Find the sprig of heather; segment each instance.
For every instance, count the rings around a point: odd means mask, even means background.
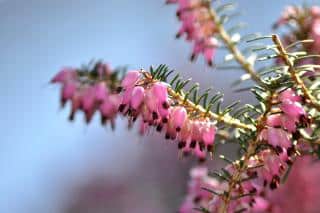
[[[199,54],[203,54],[208,64],[211,66],[214,65],[212,61],[215,55],[217,48],[222,47],[222,42],[230,52],[231,55],[227,57],[235,60],[248,75],[242,78],[255,80],[261,86],[265,84],[254,69],[254,55],[249,55],[247,58],[236,45],[251,35],[242,36],[238,33],[233,33],[234,29],[238,29],[241,25],[232,26],[229,30],[225,29],[224,24],[235,15],[233,14],[229,14],[225,13],[234,5],[229,3],[221,5],[217,8],[211,7],[211,0],[167,0],[166,3],[174,3],[178,4],[177,16],[182,23],[182,25],[176,37],[178,38],[186,34],[186,40],[192,42],[194,47],[191,57],[192,62]],[[228,58],[227,62],[232,61]],[[230,67],[234,69],[235,65]]]
[[[186,34],[186,40],[193,42],[193,51],[191,57],[192,62],[199,54],[203,54],[208,64],[212,67],[213,63],[212,60],[215,55],[216,50],[218,46],[218,41],[216,37],[217,33],[215,24],[212,22],[210,9],[211,11],[210,1],[204,0],[167,0],[166,3],[169,4],[175,3],[178,4],[177,16],[182,23],[182,25],[179,31],[176,36],[178,38]]]
[[[279,57],[288,68],[288,72],[290,75],[296,86],[303,92],[306,102],[311,105],[315,108],[320,112],[320,104],[316,97],[313,95],[313,91],[307,86],[303,79],[303,73],[301,76],[301,72],[304,71],[310,72],[308,66],[304,69],[298,69],[295,65],[296,61],[300,59],[299,58],[299,56],[293,54],[293,55],[288,54],[287,50],[284,48],[278,36],[274,35],[272,38],[274,42],[279,53]],[[309,56],[306,54],[302,53],[300,57]],[[315,67],[311,64],[309,68],[314,68]]]
[[[296,158],[294,166],[290,167],[290,172],[285,172],[286,181],[282,184],[281,184],[277,190],[273,190],[266,188],[257,195],[252,198],[252,193],[257,193],[255,189],[252,189],[252,183],[254,183],[254,187],[260,185],[258,180],[249,184],[243,184],[241,189],[251,188],[251,193],[245,194],[240,198],[238,196],[231,209],[230,207],[227,212],[250,212],[255,213],[268,212],[272,213],[289,212],[317,212],[320,206],[316,203],[319,196],[319,188],[317,183],[320,175],[319,170],[320,165],[316,158],[309,156],[302,156]],[[226,186],[218,180],[226,177],[216,172],[214,177],[205,167],[197,167],[192,169],[190,173],[191,179],[188,185],[188,193],[179,211],[182,213],[191,213],[202,212],[206,213],[211,212],[218,212],[216,207],[220,205],[221,200],[218,199]],[[243,180],[245,182],[255,179],[256,173],[251,171],[251,177]],[[275,166],[279,161],[270,157],[269,160]],[[238,206],[242,204],[242,208],[234,208]],[[269,170],[264,170],[265,172],[269,172]],[[264,154],[269,155],[269,153]]]
[[[188,212],[192,212],[192,209],[200,206],[204,212],[262,212],[267,211],[270,206],[266,201],[266,196],[279,187],[280,183],[285,177],[289,169],[295,160],[300,144],[298,146],[299,137],[298,128],[306,128],[310,126],[310,122],[306,121],[306,113],[300,103],[301,99],[293,89],[286,89],[278,95],[275,93],[270,96],[267,101],[269,103],[263,115],[261,115],[257,122],[257,132],[252,138],[243,157],[239,160],[231,163],[219,172],[214,172],[210,175],[220,180],[219,184],[213,181],[213,177],[209,178],[203,178],[210,183],[216,183],[208,186],[204,184],[193,191],[189,190],[187,197],[180,210],[181,213]],[[212,199],[207,202],[209,196],[197,197],[202,192],[201,189],[211,193]]]
[[[273,55],[268,55],[258,58],[258,60],[265,60],[275,58],[281,58],[285,60],[284,64],[276,69],[272,69],[272,71],[265,81],[268,88],[257,88],[253,91],[259,101],[264,106],[260,109],[264,111],[257,119],[255,131],[243,133],[238,139],[244,154],[240,159],[231,163],[219,173],[213,174],[222,180],[216,191],[208,190],[212,192],[213,199],[208,203],[209,207],[203,212],[240,212],[244,211],[261,212],[268,211],[270,207],[265,201],[267,194],[278,188],[280,184],[285,178],[295,160],[297,155],[314,155],[318,153],[319,148],[315,141],[310,136],[319,134],[317,132],[318,121],[309,118],[316,118],[319,114],[309,95],[312,94],[313,90],[305,86],[305,88],[296,80],[302,68],[306,70],[306,67],[296,67],[294,62],[296,58],[297,53],[293,52],[292,53],[286,52],[277,36],[263,37],[258,39],[272,38],[275,45],[268,45],[261,49],[271,51]],[[314,66],[309,64],[309,68]],[[295,89],[291,88],[295,84]],[[304,92],[308,90],[308,95]],[[195,201],[192,206],[196,206]]]
[[[284,28],[285,25],[288,28],[282,36],[283,43],[285,47],[289,47],[298,51],[306,51],[311,54],[318,55],[320,54],[320,6],[308,6],[304,7],[298,6],[287,6],[281,16],[274,25],[274,29]],[[299,63],[300,65],[307,64],[315,64],[320,65],[320,57],[308,57],[300,60]],[[313,73],[308,73],[311,78]],[[293,46],[289,44],[297,44]],[[319,67],[316,68],[319,70]]]
[[[63,69],[52,79],[52,83],[58,83],[62,84],[61,95],[61,102],[63,106],[69,101],[71,102],[71,108],[70,119],[73,120],[76,112],[80,110],[84,112],[87,123],[90,122],[95,112],[99,111],[101,115],[101,120],[103,124],[110,122],[113,128],[115,124],[115,119],[119,113],[128,118],[129,127],[138,120],[140,123],[140,133],[145,134],[151,126],[160,132],[164,132],[166,139],[174,140],[178,142],[178,147],[185,156],[193,152],[202,162],[206,159],[207,153],[213,154],[214,150],[214,142],[217,130],[217,125],[222,124],[230,127],[234,127],[244,129],[253,129],[252,125],[246,124],[237,119],[230,116],[229,112],[233,110],[234,104],[222,110],[220,106],[222,96],[219,94],[209,97],[208,91],[201,95],[198,95],[199,86],[197,84],[185,91],[184,87],[188,84],[190,80],[184,81],[177,75],[169,83],[165,82],[172,72],[166,66],[161,65],[156,69],[150,68],[150,72],[143,70],[136,70],[130,71],[124,74],[117,70],[112,72],[106,63],[96,63],[92,69],[88,68],[83,69],[67,68]],[[216,105],[216,112],[212,112],[211,108]]]

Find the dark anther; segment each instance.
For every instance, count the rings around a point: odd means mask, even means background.
[[[255,199],[251,199],[249,203],[250,207],[254,207],[253,206],[255,203],[256,202]]]
[[[134,122],[137,120],[137,116],[134,116],[132,119],[133,123]]]
[[[200,195],[199,195],[195,197],[193,201],[195,204],[199,203],[201,200],[202,199]]]
[[[161,132],[163,128],[163,126],[159,124],[156,128],[156,131]]]
[[[298,130],[296,131],[293,133],[292,132],[292,136],[293,140],[298,140],[301,136],[300,132]]]
[[[157,120],[158,119],[158,115],[157,112],[152,112],[152,116],[153,120]]]
[[[162,123],[167,123],[168,122],[168,118],[164,117],[163,119],[162,117]]]
[[[267,180],[263,180],[265,181],[263,183],[264,187],[267,186]]]
[[[270,184],[270,189],[273,190],[277,188],[278,188],[278,187],[280,183],[280,177],[276,175],[274,175]]]
[[[253,194],[257,192],[257,190],[258,189],[254,188],[249,191],[252,195]]]
[[[176,130],[176,132],[180,132],[181,131],[181,127],[177,127]]]
[[[282,147],[278,146],[275,147],[276,152],[278,155],[282,153],[283,151]]]
[[[312,124],[312,120],[311,116],[307,115],[309,116],[301,115],[299,119],[300,123],[302,128],[305,128],[309,126],[310,124],[311,122]]]
[[[200,158],[199,159],[199,163],[204,163],[206,160],[207,159],[202,157]]]
[[[102,115],[101,116],[101,124],[104,125],[105,125],[107,121],[107,117]]]
[[[196,56],[195,54],[192,54],[190,58],[190,61],[194,61]]]
[[[252,171],[254,172],[247,172],[247,175],[251,178],[256,178],[258,175],[257,171]]]
[[[316,80],[315,76],[311,75],[308,77],[310,81],[312,81]]]
[[[166,140],[170,139],[170,134],[168,133],[165,134],[165,139],[168,139]]]
[[[119,87],[116,88],[116,92],[119,93],[121,92],[123,88],[119,86]]]
[[[163,102],[162,106],[164,109],[168,109],[170,107],[168,103],[167,102]]]
[[[178,149],[181,149],[185,147],[186,146],[186,142],[184,141],[180,141],[178,144]]]
[[[125,104],[121,104],[118,109],[120,111],[118,112],[123,112],[126,106]]]
[[[293,161],[291,159],[287,159],[289,160],[286,160],[286,162],[289,166],[293,164]]]
[[[282,165],[280,165],[279,169],[279,173],[282,173],[285,169],[286,168]]]
[[[211,145],[207,145],[207,151],[209,152],[213,152],[213,145],[209,144]]]
[[[190,148],[193,148],[193,150],[196,146],[196,141],[194,140],[192,140],[190,144]]]
[[[69,116],[69,120],[72,121],[74,121],[75,113],[73,112],[71,112]]]
[[[288,156],[292,156],[295,152],[295,147],[293,146],[289,147],[287,150],[287,154]]]

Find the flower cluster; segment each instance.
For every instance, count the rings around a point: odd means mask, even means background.
[[[115,117],[120,113],[127,117],[130,127],[135,121],[140,120],[140,133],[145,134],[150,127],[154,127],[159,132],[165,132],[165,138],[178,141],[178,148],[186,155],[192,153],[202,161],[206,159],[207,153],[213,153],[213,147],[216,131],[215,122],[207,118],[203,117],[199,118],[192,108],[185,106],[181,98],[176,98],[176,96],[181,97],[167,83],[154,79],[151,74],[143,70],[135,70],[127,72],[122,79],[118,79],[114,78],[114,74],[106,64],[97,63],[93,69],[89,71],[79,70],[72,68],[66,68],[62,70],[52,79],[52,83],[62,83],[61,96],[61,102],[63,106],[67,101],[71,101],[71,110],[70,119],[73,120],[76,112],[80,110],[85,113],[86,120],[89,124],[96,110],[100,112],[103,124],[109,121],[114,128]]]
[[[296,148],[293,141],[298,140],[298,128],[304,128],[308,126],[309,122],[305,111],[301,104],[302,98],[292,89],[286,89],[279,94],[273,102],[277,107],[273,110],[276,111],[266,117],[266,123],[263,127],[258,136],[258,143],[261,144],[261,151],[256,150],[256,154],[247,158],[242,158],[239,162],[229,165],[223,169],[223,174],[218,175],[219,178],[223,177],[222,183],[215,187],[215,192],[212,199],[206,206],[210,212],[220,212],[227,199],[228,205],[226,208],[227,212],[236,212],[242,210],[249,210],[252,212],[267,212],[269,205],[266,200],[266,195],[279,187],[281,180],[290,166],[294,162],[296,154]],[[246,167],[242,166],[246,163]],[[189,194],[187,197],[193,196]]]
[[[297,132],[298,125],[301,127],[307,127],[308,123],[307,115],[301,103],[302,99],[293,89],[287,89],[281,93],[277,99],[280,102],[279,107],[280,111],[275,113],[268,116],[265,129],[262,130],[259,136],[261,141],[266,141],[277,150],[281,151],[283,148],[288,149],[292,147],[291,134]]]
[[[212,153],[216,129],[214,122],[204,118],[203,119],[193,118],[193,112],[181,102],[173,97],[177,95],[170,87],[167,83],[156,80],[147,72],[142,71],[129,71],[121,82],[122,90],[122,101],[120,105],[119,110],[123,115],[127,115],[130,123],[140,117],[140,133],[145,133],[150,126],[155,127],[157,131],[165,133],[165,138],[178,141],[178,148],[182,150],[184,155],[186,155],[192,152],[202,161],[206,159],[206,152]]]
[[[288,212],[308,212],[312,213],[318,212],[319,207],[316,200],[320,192],[317,182],[320,176],[319,163],[315,162],[315,157],[307,156],[297,158],[285,183],[276,190],[262,189],[266,182],[255,178],[264,174],[259,174],[255,171],[251,170],[247,172],[247,177],[252,177],[243,179],[242,183],[237,186],[238,190],[243,193],[243,197],[234,194],[231,202],[226,212],[235,212],[239,211],[256,213],[269,212],[273,213]],[[188,194],[184,202],[181,207],[179,212],[184,213],[198,212],[193,209],[200,206],[209,212],[219,212],[221,206],[223,201],[219,195],[214,195],[211,191],[216,193],[226,188],[225,182],[219,182],[216,178],[209,176],[206,168],[195,168],[191,170],[191,178],[188,189]],[[264,172],[265,176],[272,176],[269,174],[280,170],[285,171],[279,159],[271,157],[269,151],[263,151],[260,156],[264,155],[267,161],[265,161],[268,166],[265,166],[259,171]],[[273,178],[272,185],[272,189],[279,184],[280,178]],[[259,157],[255,159],[251,159],[254,165],[253,161],[258,161]],[[232,170],[230,166],[228,171]],[[294,204],[299,203],[299,205]]]
[[[75,68],[64,68],[50,81],[53,83],[58,83],[62,84],[61,95],[61,103],[63,107],[69,100],[71,103],[71,111],[69,119],[73,121],[76,111],[83,111],[85,115],[86,121],[88,123],[90,122],[95,112],[99,110],[101,114],[102,122],[104,123],[109,120],[113,127],[121,97],[116,92],[112,80],[112,73],[110,68],[107,64],[101,63],[97,63],[91,71],[85,70],[79,70]]]
[[[193,50],[191,60],[194,60],[199,54],[203,54],[208,64],[212,67],[212,58],[214,57],[216,49],[218,46],[218,41],[215,36],[217,32],[214,22],[212,20],[210,2],[212,1],[196,0],[167,0],[166,3],[177,3],[178,5],[177,15],[182,24],[181,28],[177,34],[177,38],[186,35],[186,40],[193,43]]]
[[[309,39],[313,40],[313,42],[303,43],[303,49],[310,53],[315,54],[320,54],[320,7],[318,6],[305,7],[295,6],[288,6],[274,26],[276,28],[281,26],[286,25],[290,26],[290,29],[293,29],[283,36],[283,40],[286,46],[298,41],[308,40]],[[301,64],[320,64],[320,61],[318,57],[314,57],[312,58],[307,58],[300,61]]]
[[[189,213],[196,212],[195,207],[200,206],[207,209],[209,208],[209,203],[212,199],[213,197],[212,193],[208,190],[217,190],[220,184],[217,180],[213,178],[208,175],[208,169],[204,167],[196,167],[192,169],[191,169],[190,173],[191,179],[188,185],[188,193],[181,207],[180,208],[179,213]]]
[[[275,213],[286,212],[303,212],[314,213],[318,212],[320,207],[317,199],[320,195],[320,191],[318,182],[320,175],[320,164],[316,160],[310,156],[305,156],[297,159],[294,164],[286,182],[277,190],[271,193],[268,193],[264,201],[266,203],[268,203],[268,210]]]

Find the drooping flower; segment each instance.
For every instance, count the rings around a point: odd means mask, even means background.
[[[215,55],[216,48],[219,46],[218,41],[215,36],[217,32],[214,22],[211,17],[211,10],[209,1],[197,0],[167,0],[166,3],[173,3],[178,4],[177,16],[182,23],[177,35],[178,38],[186,34],[186,40],[193,43],[193,49],[191,57],[191,60],[194,60],[198,55],[202,54],[207,62],[211,67],[213,64],[213,59]]]
[[[86,122],[89,123],[97,111],[100,113],[102,124],[110,123],[114,129],[116,116],[120,114],[128,118],[128,126],[131,127],[138,119],[140,123],[140,134],[146,134],[149,128],[153,127],[159,132],[165,132],[165,139],[178,140],[178,148],[186,154],[191,152],[202,161],[206,159],[207,153],[212,153],[216,129],[213,121],[194,118],[190,117],[191,110],[185,107],[183,103],[178,101],[171,97],[168,91],[170,86],[166,83],[152,78],[153,77],[142,70],[139,71],[135,70],[127,72],[121,79],[115,79],[112,72],[107,64],[97,63],[92,70],[88,70],[64,69],[53,78],[52,82],[62,84],[61,95],[61,102],[64,104],[70,100],[71,106],[70,120],[74,119],[76,112],[80,111],[84,112]]]

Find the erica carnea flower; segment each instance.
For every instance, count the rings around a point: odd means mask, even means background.
[[[209,208],[210,201],[214,198],[213,197],[212,193],[208,191],[210,190],[217,190],[220,186],[219,182],[215,179],[209,176],[208,173],[208,169],[204,167],[194,167],[190,172],[191,179],[188,184],[188,192],[186,197],[181,207],[180,208],[179,213],[195,213],[199,211],[194,208],[198,207]],[[204,190],[204,189],[208,189],[209,190]]]
[[[273,27],[278,28],[284,25],[289,26],[289,30],[283,35],[283,39],[285,46],[295,42],[300,41],[305,41],[301,49],[313,54],[320,54],[320,7],[315,5],[310,7],[292,6],[287,6],[282,15]],[[300,60],[299,64],[320,64],[319,57],[309,57],[304,59]]]
[[[212,66],[212,61],[215,54],[216,49],[218,46],[218,41],[215,36],[217,32],[215,26],[214,22],[212,20],[211,9],[210,5],[212,1],[202,0],[167,0],[166,3],[174,3],[178,4],[177,16],[181,22],[181,27],[177,34],[177,38],[185,35],[187,41],[193,42],[193,51],[191,56],[191,60],[194,60],[200,53],[204,56],[208,64]]]
[[[175,92],[168,83],[158,80],[149,72],[142,70],[135,70],[129,71],[121,77],[119,71],[112,71],[107,64],[98,63],[92,68],[80,69],[70,68],[61,70],[52,80],[53,83],[58,83],[62,84],[61,93],[61,102],[63,107],[67,101],[71,102],[71,108],[70,119],[73,120],[76,112],[80,110],[84,112],[87,124],[90,122],[94,114],[98,111],[101,116],[101,120],[103,124],[110,122],[113,128],[115,119],[119,113],[128,118],[129,128],[137,120],[140,124],[140,133],[145,135],[152,126],[159,132],[163,132],[166,139],[177,141],[177,145],[184,155],[192,153],[202,161],[206,159],[207,153],[213,153],[214,143],[216,131],[215,121],[205,116],[199,116],[193,107],[185,103],[188,100],[182,100],[182,96]]]
[[[264,201],[268,203],[266,210],[274,213],[289,212],[301,212],[314,213],[319,212],[320,205],[317,199],[320,195],[320,191],[318,182],[320,177],[320,165],[318,161],[314,158],[309,156],[301,157],[297,159],[290,172],[287,179],[283,185],[281,185],[279,189],[271,193],[268,193]]]

